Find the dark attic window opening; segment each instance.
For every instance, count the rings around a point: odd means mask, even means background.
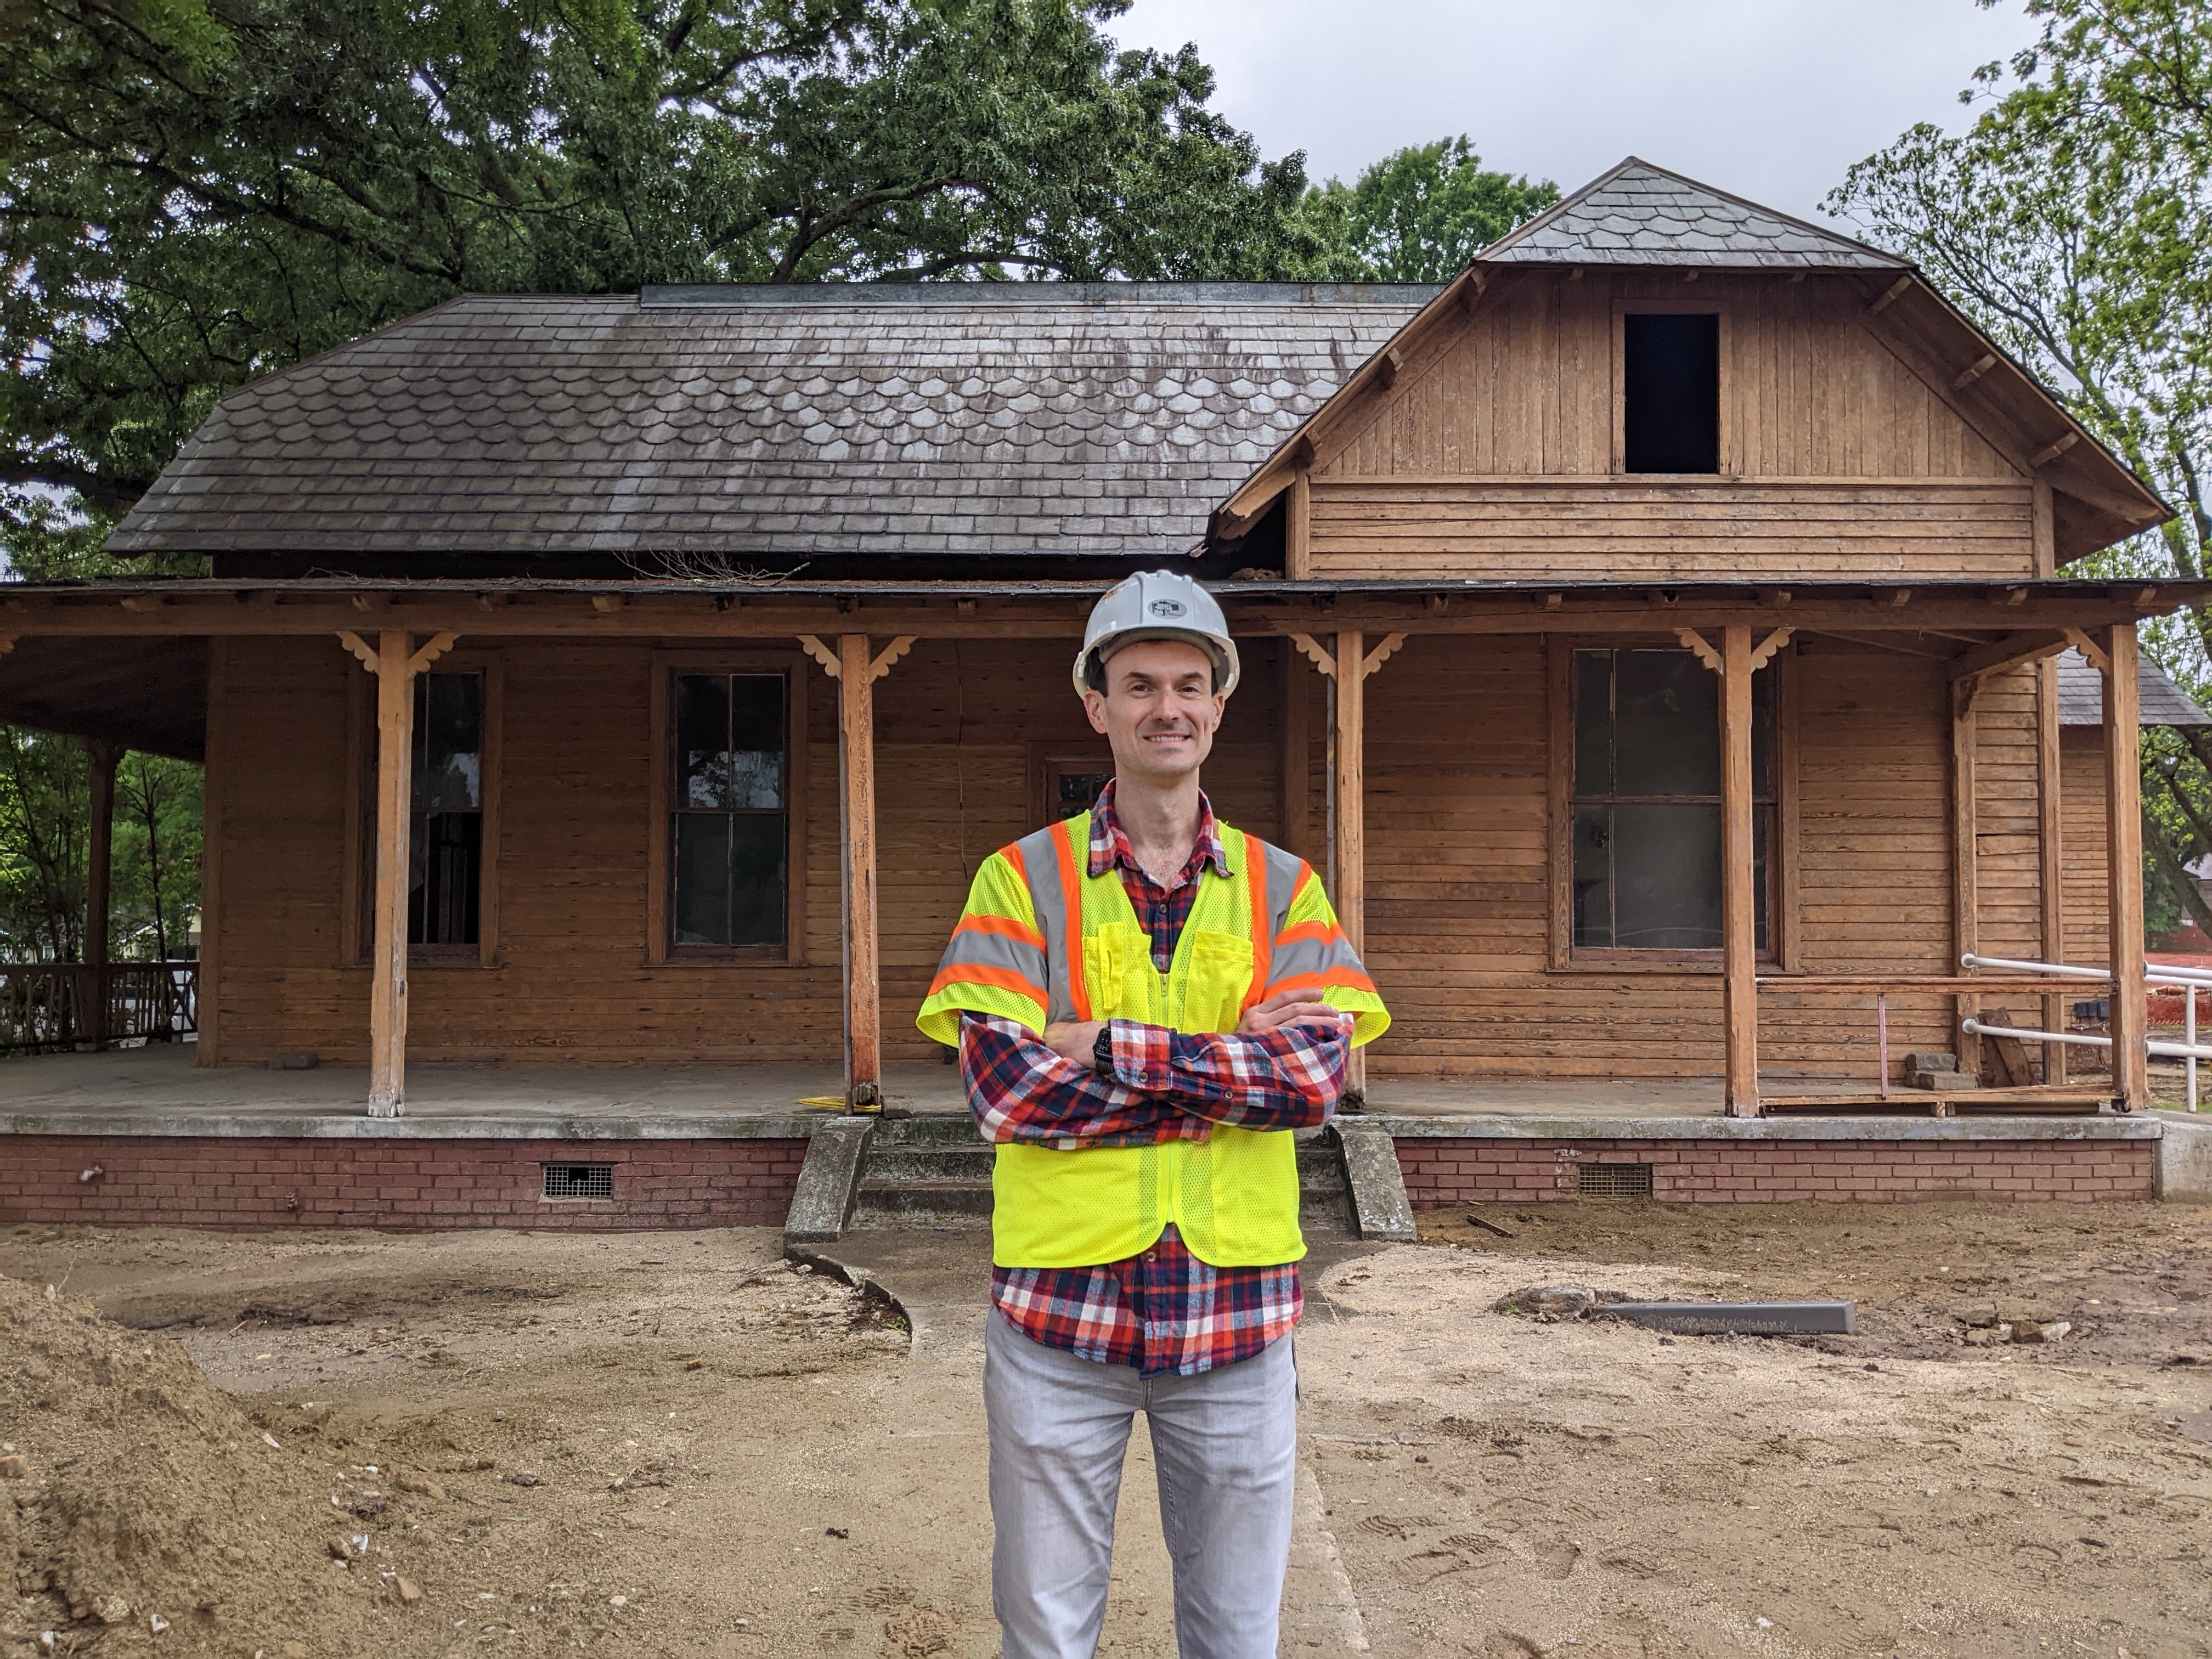
[[[1632,473],[1717,473],[1719,470],[1719,319],[1717,313],[1668,313],[1624,315],[1624,443],[1626,471]]]

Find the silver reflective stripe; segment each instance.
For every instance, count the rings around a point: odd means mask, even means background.
[[[1037,946],[1005,935],[963,930],[954,933],[940,962],[940,969],[964,966],[980,966],[1009,970],[1042,988],[1047,984],[1048,967],[1045,952]]]
[[[1066,966],[1070,923],[1060,881],[1060,847],[1066,833],[1060,825],[1052,825],[1022,838],[1016,844],[1021,856],[1038,930],[1045,941],[1046,974],[1042,977],[1048,990],[1046,1016],[1048,1024],[1073,1020],[1075,1017]]]
[[[1248,836],[1247,846],[1264,848],[1267,891],[1272,939],[1282,932],[1290,908],[1296,898],[1299,875],[1304,863],[1297,856],[1267,842]]]

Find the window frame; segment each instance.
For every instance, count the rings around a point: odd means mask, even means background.
[[[1742,477],[1741,459],[1737,453],[1732,406],[1731,307],[1723,295],[1655,298],[1614,295],[1611,319],[1611,477],[1620,483],[1692,483],[1703,480],[1731,481]],[[1631,472],[1626,469],[1626,317],[1631,314],[1711,314],[1717,317],[1718,429],[1717,435],[1717,467],[1714,472]]]
[[[1547,635],[1547,970],[1555,973],[1722,973],[1725,965],[1723,950],[1576,945],[1573,941],[1573,664],[1577,650],[1684,649],[1672,634],[1608,636]],[[1785,973],[1801,972],[1798,876],[1799,800],[1796,728],[1797,653],[1794,640],[1778,653],[1771,666],[1779,672],[1774,725],[1774,832],[1768,855],[1769,942],[1756,957],[1760,969]]]
[[[1079,753],[1074,746],[1062,743],[1032,741],[1030,745],[1030,817],[1033,828],[1042,828],[1060,821],[1049,816],[1054,805],[1054,781],[1063,773],[1090,775],[1114,773],[1115,763],[1104,737],[1098,738],[1097,750]]]
[[[478,673],[483,678],[477,940],[475,945],[409,945],[408,963],[429,968],[500,968],[500,868],[504,654],[492,647],[451,650],[424,673]],[[363,967],[373,961],[378,682],[374,673],[354,673],[345,730],[346,793],[339,935],[341,964]]]
[[[732,649],[713,652],[656,651],[652,654],[646,911],[645,962],[648,967],[721,968],[782,968],[807,966],[805,922],[809,705],[813,665],[801,652],[767,649]],[[787,829],[785,938],[781,945],[678,945],[672,938],[674,874],[670,822],[672,812],[674,684],[679,675],[781,675],[786,679]]]

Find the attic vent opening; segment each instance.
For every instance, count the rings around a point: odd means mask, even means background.
[[[543,1196],[548,1199],[608,1199],[612,1197],[612,1164],[547,1164],[542,1166],[544,1174]]]
[[[1583,1164],[1577,1168],[1577,1193],[1583,1196],[1613,1198],[1650,1197],[1653,1193],[1653,1166],[1649,1164]]]
[[[1717,313],[1631,313],[1623,317],[1624,446],[1626,471],[1632,473],[1717,473],[1719,470],[1719,319]]]

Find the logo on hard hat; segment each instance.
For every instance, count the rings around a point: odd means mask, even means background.
[[[1186,615],[1187,608],[1182,601],[1161,597],[1150,602],[1148,608],[1152,614],[1164,617],[1173,617]]]

